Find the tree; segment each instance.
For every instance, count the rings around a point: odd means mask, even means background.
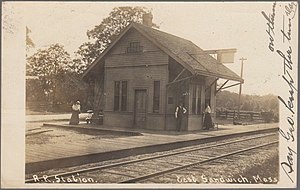
[[[67,72],[66,74],[62,75],[60,75],[58,79],[59,83],[56,87],[56,94],[58,102],[56,103],[64,104],[66,104],[65,103],[69,105],[73,102],[77,100],[81,100],[81,104],[84,108],[86,106],[87,102],[88,85],[83,81],[81,80],[80,75],[79,75],[75,72]]]
[[[91,63],[108,47],[110,43],[116,39],[116,38],[126,26],[128,26],[131,22],[142,23],[142,18],[144,14],[152,12],[144,7],[137,6],[133,7],[125,6],[127,7],[117,7],[112,10],[107,18],[104,18],[100,24],[95,26],[93,29],[87,31],[87,35],[89,39],[89,41],[82,44],[77,52],[74,52],[80,57],[79,60],[87,66]],[[154,27],[158,28],[157,24],[153,24]]]
[[[77,58],[73,60],[74,65],[77,69],[77,72],[80,74],[103,52],[117,37],[131,22],[142,23],[144,13],[145,14],[151,13],[151,11],[144,7],[138,7],[140,6],[132,7],[127,6],[123,7],[116,7],[110,12],[108,17],[104,18],[101,23],[97,25],[92,29],[87,31],[87,34],[89,41],[82,44],[79,48],[77,52],[75,52]],[[103,101],[103,89],[101,89],[99,84],[93,84],[88,88],[92,89],[96,89],[94,93],[90,93],[88,99],[93,101],[93,108],[96,112],[101,110],[101,106]],[[100,78],[96,81],[99,83],[99,81],[103,81],[103,76],[97,76]],[[152,26],[157,28],[159,27],[155,24]]]
[[[30,48],[34,48],[35,46],[34,42],[33,41],[29,35],[30,32],[31,34],[31,30],[26,26],[26,48],[27,52]]]
[[[72,60],[73,64],[69,66],[71,67],[70,68],[71,70],[79,75],[80,75],[87,69],[87,65],[78,58],[76,58]]]
[[[56,95],[56,89],[60,82],[61,77],[68,72],[72,72],[73,63],[71,60],[69,53],[65,51],[63,46],[58,44],[54,44],[49,47],[45,49],[40,49],[35,53],[31,56],[27,58],[27,67],[26,71],[28,76],[37,76],[41,83],[44,95],[48,98],[48,101],[55,103],[58,101]]]
[[[273,111],[274,113],[278,113],[279,106],[279,102],[277,96],[270,94],[262,96],[254,95],[242,95],[241,98],[241,109],[245,111],[258,111],[256,112],[265,111]],[[220,91],[217,95],[217,106],[220,108],[232,109],[236,109],[237,108],[233,105],[237,105],[238,95],[239,94],[227,91]]]

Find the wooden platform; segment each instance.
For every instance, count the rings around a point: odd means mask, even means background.
[[[182,132],[166,131],[162,132],[157,131],[137,130],[139,129],[132,130],[117,128],[93,127],[84,124],[76,126],[88,130],[98,130],[124,132],[140,133],[142,135],[108,139],[96,139],[85,141],[85,140],[60,144],[34,144],[26,145],[26,173],[30,173],[36,171],[48,169],[55,166],[60,167],[76,165],[78,164],[117,158],[138,154],[166,150],[173,148],[179,148],[185,146],[199,143],[210,142],[220,139],[226,138],[230,136],[237,136],[270,131],[276,131],[278,127],[278,123],[274,123],[272,124],[263,124],[255,125],[237,126],[229,125],[227,126],[219,125],[219,130],[205,131],[196,131]],[[66,125],[66,123],[60,124],[46,124],[48,129],[52,127],[71,128],[75,126]]]

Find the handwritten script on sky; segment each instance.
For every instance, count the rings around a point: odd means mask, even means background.
[[[270,14],[263,11],[261,12],[267,24],[266,32],[269,40],[267,47],[270,51],[271,54],[277,56],[279,61],[278,63],[282,65],[282,70],[281,77],[283,82],[281,87],[283,90],[278,96],[281,108],[281,119],[279,131],[281,140],[281,157],[280,161],[281,171],[292,183],[295,183],[297,166],[297,154],[296,150],[297,144],[296,134],[297,122],[297,96],[298,92],[297,85],[297,62],[296,58],[298,50],[294,46],[295,42],[297,45],[297,39],[293,33],[297,33],[297,26],[294,26],[298,5],[296,2],[290,2],[278,4],[274,1]],[[280,22],[280,26],[276,24]]]

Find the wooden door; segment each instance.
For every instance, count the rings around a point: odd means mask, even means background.
[[[134,111],[134,124],[136,127],[143,128],[146,124],[146,119],[147,101],[147,97],[146,90],[135,90],[135,96]]]

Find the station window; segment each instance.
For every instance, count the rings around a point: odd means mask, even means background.
[[[143,46],[140,45],[140,42],[130,42],[129,47],[127,47],[127,53],[138,53],[143,51]]]
[[[160,81],[154,81],[154,85],[153,98],[153,112],[155,113],[159,113],[160,95]]]
[[[193,85],[191,86],[192,88],[192,114],[201,114],[201,85]]]
[[[127,103],[127,81],[122,81],[121,90],[121,111],[126,111]]]
[[[114,88],[114,111],[126,111],[127,109],[127,81],[115,81]]]

